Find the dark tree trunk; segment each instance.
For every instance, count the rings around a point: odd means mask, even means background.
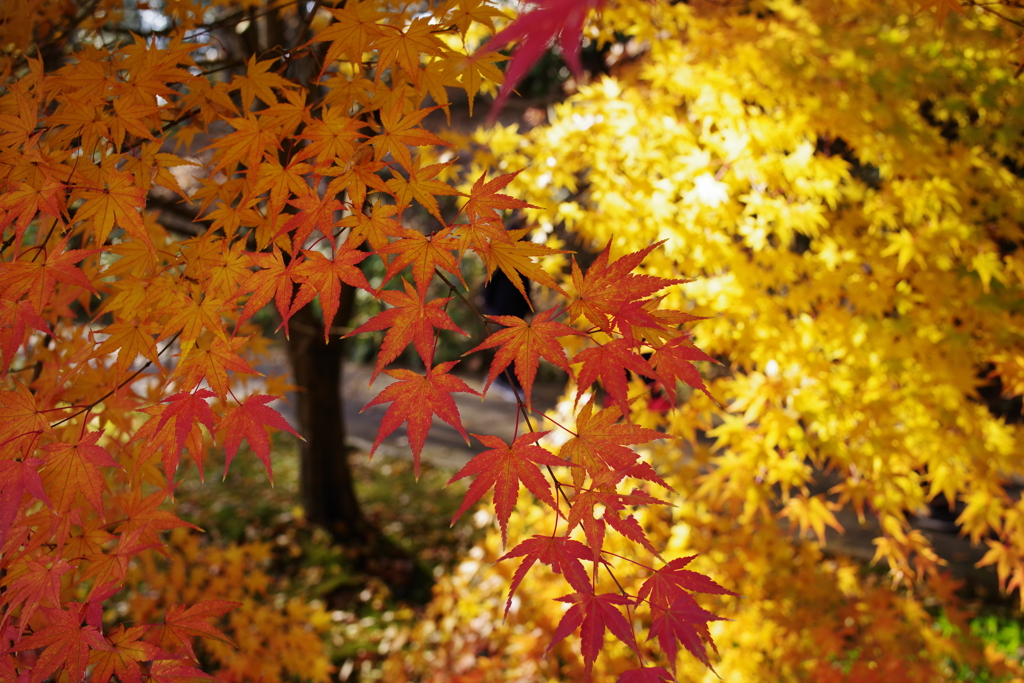
[[[302,498],[308,519],[313,523],[326,528],[337,542],[347,547],[358,569],[380,578],[388,584],[395,598],[425,604],[431,597],[432,577],[414,558],[393,543],[365,518],[355,492],[353,474],[349,459],[341,393],[345,345],[336,333],[329,344],[325,343],[323,322],[309,304],[291,317],[288,349],[294,382],[299,388],[297,403],[300,432],[306,440],[301,445],[300,477]],[[354,288],[343,284],[339,309],[332,327],[343,328],[351,317],[354,300]]]
[[[341,392],[344,355],[344,342],[335,335],[329,344],[324,341],[324,323],[310,305],[306,305],[291,318],[288,350],[295,383],[299,388],[297,403],[300,432],[306,440],[301,446],[301,492],[308,519],[330,531],[338,542],[363,544],[369,541],[370,532],[355,494],[353,478],[349,460]],[[347,323],[351,315],[354,289],[346,284],[342,289],[340,306],[333,326],[340,327]]]

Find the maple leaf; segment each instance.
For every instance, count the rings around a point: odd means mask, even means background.
[[[203,683],[216,682],[221,680],[204,672],[197,668],[172,660],[161,660],[153,663],[149,671],[149,679],[155,683]]]
[[[287,265],[276,245],[271,253],[248,253],[251,263],[260,269],[249,274],[241,284],[240,293],[252,293],[239,316],[236,327],[241,325],[273,299],[277,310],[282,319],[282,324],[287,334],[289,317],[293,292],[293,282],[296,278],[294,269],[302,259],[291,259]]]
[[[300,210],[281,227],[281,234],[294,230],[292,252],[298,251],[304,244],[315,228],[326,239],[330,241],[333,237],[333,229],[336,223],[335,214],[343,208],[343,204],[338,200],[326,195],[322,197],[315,194],[308,194],[287,202]]]
[[[665,680],[670,682],[675,680],[668,670],[661,667],[641,667],[623,672],[617,680],[617,683],[661,683]]]
[[[389,187],[377,172],[387,167],[389,163],[368,159],[358,162],[354,159],[343,166],[331,166],[323,171],[323,175],[334,178],[328,185],[326,193],[332,195],[340,193],[343,189],[348,191],[349,202],[354,213],[359,214],[365,202],[368,189],[372,188],[390,194]],[[378,200],[370,215],[378,214],[377,206],[382,206],[393,213],[398,211],[397,207],[390,205],[382,205]],[[337,225],[351,225],[345,220],[350,220],[356,217],[350,216],[342,219]],[[371,151],[368,147],[362,147],[359,153]],[[381,245],[374,245],[375,249]]]
[[[656,243],[609,263],[611,239],[583,276],[574,260],[572,266],[572,278],[576,291],[576,297],[568,308],[571,323],[582,315],[589,321],[608,334],[613,332],[610,318],[619,315],[628,305],[641,300],[669,286],[689,282],[684,279],[667,279],[645,274],[636,274],[632,272],[652,250],[660,246],[664,241]],[[636,313],[642,310],[634,306],[631,310]],[[631,336],[627,327],[622,333]],[[646,317],[637,322],[648,322]]]
[[[270,445],[265,425],[274,428],[284,430],[298,437],[302,438],[276,410],[266,405],[280,397],[263,395],[249,395],[237,406],[228,410],[220,421],[219,428],[226,431],[224,444],[225,456],[225,478],[229,466],[243,438],[247,440],[251,449],[265,465],[271,485],[273,483],[273,476],[270,459]]]
[[[205,295],[201,292],[196,292],[192,297],[181,297],[183,303],[161,329],[159,341],[166,339],[180,332],[179,338],[182,355],[186,355],[196,343],[203,329],[209,330],[221,338],[225,338],[224,326],[220,315],[224,305],[224,301],[218,297]]]
[[[355,154],[354,141],[367,136],[359,131],[365,124],[358,119],[354,119],[345,115],[345,108],[325,106],[322,111],[321,118],[313,120],[298,138],[310,141],[310,144],[301,149],[294,159],[300,161],[313,157],[320,163],[337,159],[349,159]],[[329,191],[327,195],[334,195]]]
[[[499,559],[498,562],[517,557],[524,558],[514,574],[511,582],[505,610],[506,617],[511,606],[511,602],[517,588],[532,566],[539,561],[550,566],[554,573],[563,575],[568,583],[579,592],[586,592],[590,590],[591,582],[589,575],[583,567],[581,560],[594,562],[593,554],[587,546],[566,536],[554,536],[534,535],[514,548]]]
[[[0,598],[0,605],[7,607],[0,623],[0,630],[18,607],[22,606],[18,636],[26,628],[39,608],[60,607],[61,577],[69,572],[75,571],[76,567],[63,558],[52,560],[47,557],[45,562],[29,557],[21,569],[22,573],[17,576]]]
[[[485,182],[487,173],[482,174],[474,183],[470,192],[468,201],[462,208],[469,221],[501,221],[498,211],[528,208],[539,208],[526,202],[498,192],[504,188],[522,172],[522,168],[512,173],[504,174]]]
[[[490,51],[486,52],[478,50],[473,55],[460,55],[449,63],[446,70],[448,75],[458,77],[460,84],[466,92],[470,117],[472,117],[475,98],[484,83],[500,84],[504,80],[504,76],[494,63],[506,60],[507,57],[497,52]]]
[[[437,107],[416,110],[403,116],[404,99],[398,99],[389,109],[381,111],[381,121],[385,131],[379,135],[371,137],[368,141],[374,148],[374,159],[379,161],[389,152],[407,171],[414,168],[409,147],[437,145],[451,147],[452,145],[426,130],[415,126]]]
[[[604,0],[532,0],[534,8],[520,15],[508,26],[478,48],[478,52],[497,51],[516,41],[523,41],[514,53],[507,69],[504,83],[494,103],[489,119],[493,121],[509,95],[554,39],[558,38],[564,59],[578,79],[582,77],[583,70],[579,58],[582,40],[582,28],[589,11],[604,4]]]
[[[97,293],[96,289],[80,269],[73,265],[94,254],[101,253],[100,249],[78,250],[65,250],[70,233],[55,247],[45,250],[45,258],[41,261],[26,258],[10,262],[0,263],[0,287],[6,295],[16,300],[25,294],[36,311],[43,311],[51,301],[57,282],[80,287],[92,293]]]
[[[370,331],[387,330],[370,381],[371,385],[383,367],[399,356],[409,344],[413,344],[424,364],[431,364],[434,353],[434,329],[443,329],[466,335],[451,319],[444,308],[452,298],[434,299],[428,303],[403,277],[404,293],[393,290],[383,290],[379,292],[379,298],[392,307],[382,312],[345,336],[352,336]]]
[[[679,643],[711,670],[714,671],[707,656],[705,642],[715,647],[707,626],[708,622],[723,619],[701,608],[689,594],[683,593],[674,599],[671,604],[653,619],[648,639],[657,638],[660,645],[674,669]]]
[[[590,678],[594,661],[603,648],[605,629],[609,630],[613,635],[632,649],[639,656],[632,627],[623,615],[620,606],[628,606],[633,603],[630,599],[622,595],[610,593],[596,594],[590,591],[584,591],[559,598],[556,600],[572,604],[560,622],[547,649],[547,653],[559,642],[579,628],[581,629],[581,646],[586,674]]]
[[[350,227],[351,231],[346,241],[354,249],[366,241],[387,267],[388,259],[386,254],[382,255],[379,251],[390,244],[389,237],[398,237],[403,229],[400,223],[392,218],[398,213],[398,207],[392,204],[384,204],[378,201],[371,206],[368,214],[361,212],[344,218],[338,223],[339,227]]]
[[[241,603],[224,600],[205,600],[188,607],[181,605],[174,605],[166,609],[164,622],[161,628],[161,642],[169,643],[174,650],[183,649],[192,660],[197,660],[192,644],[192,636],[208,637],[233,645],[232,641],[223,633],[206,620],[213,618],[217,618],[236,608],[241,607]]]
[[[707,594],[726,595],[737,597],[739,595],[721,586],[708,577],[684,568],[696,557],[696,555],[673,560],[658,570],[644,582],[637,595],[637,603],[648,601],[653,615],[657,617],[682,595],[688,595],[687,591]]]
[[[226,340],[216,337],[204,348],[202,344],[197,344],[185,357],[180,359],[170,378],[180,378],[182,391],[190,391],[200,383],[205,380],[219,397],[224,398],[229,390],[228,370],[235,373],[264,376],[259,372],[252,368],[248,362],[236,352],[248,342],[247,337],[236,337]]]
[[[505,327],[489,336],[479,345],[468,351],[465,355],[484,349],[500,347],[491,364],[484,389],[484,395],[489,386],[511,362],[515,360],[515,374],[523,388],[524,398],[528,410],[532,410],[531,399],[533,385],[541,357],[565,371],[571,378],[572,374],[563,346],[555,340],[559,337],[584,334],[564,324],[551,319],[558,312],[552,308],[535,315],[530,323],[516,316],[488,316],[489,319]]]
[[[205,399],[217,396],[208,389],[199,389],[193,393],[179,392],[165,399],[158,419],[147,422],[147,426],[152,422],[156,423],[151,434],[149,429],[140,430],[132,440],[149,437],[142,453],[154,452],[159,448],[163,449],[163,462],[165,475],[170,486],[179,463],[181,451],[187,441],[199,471],[200,479],[204,479],[202,439],[199,424],[205,425],[211,434],[214,430],[214,415]],[[144,459],[141,455],[139,461]]]
[[[116,630],[107,636],[112,650],[92,650],[90,661],[94,666],[90,679],[91,683],[108,683],[114,674],[121,683],[142,683],[142,673],[139,662],[161,659],[173,659],[173,657],[150,643],[141,640],[150,627],[146,625],[134,626],[126,629],[124,625],[119,625]]]
[[[667,504],[635,488],[631,494],[619,494],[608,486],[603,489],[579,490],[572,500],[572,505],[567,523],[570,531],[578,526],[582,526],[590,546],[595,555],[595,560],[599,558],[603,543],[606,525],[611,527],[630,540],[644,547],[655,556],[659,554],[648,538],[637,520],[631,514],[622,519],[620,512],[624,510],[625,505],[656,504]],[[604,509],[598,514],[599,506]]]
[[[5,445],[14,440],[25,435],[34,434],[51,433],[49,421],[44,418],[35,394],[27,386],[16,379],[11,379],[14,391],[0,391],[0,409],[4,418],[0,421],[0,443]]]
[[[372,289],[361,270],[355,266],[370,254],[352,248],[346,243],[335,249],[333,259],[329,259],[318,251],[307,250],[302,252],[307,259],[295,268],[295,275],[302,284],[296,295],[289,315],[293,314],[319,294],[323,313],[325,343],[329,341],[330,330],[340,305],[341,283],[371,291]]]
[[[490,449],[476,455],[448,481],[447,486],[469,475],[476,475],[453,519],[452,524],[490,489],[494,487],[494,504],[502,535],[503,547],[507,542],[507,530],[508,522],[518,497],[520,482],[541,500],[557,511],[557,505],[551,493],[551,486],[539,469],[540,465],[563,467],[566,463],[535,443],[549,432],[530,432],[520,436],[510,445],[498,437],[474,434],[473,436]]]
[[[27,493],[45,504],[48,508],[53,509],[44,489],[38,470],[44,463],[43,459],[28,457],[21,460],[0,460],[0,511],[0,549],[4,544],[9,528],[16,518],[19,510],[23,507],[22,503],[23,495]]]
[[[520,273],[529,279],[564,295],[564,291],[545,270],[531,260],[534,256],[542,256],[567,252],[520,239],[530,231],[530,227],[508,232],[509,240],[491,241],[486,249],[481,250],[480,255],[487,265],[487,273],[488,279],[497,268],[501,269],[512,283],[529,303],[529,298],[522,283]]]
[[[345,53],[352,62],[361,62],[374,39],[383,35],[383,29],[375,22],[382,16],[376,2],[358,1],[346,2],[344,9],[324,8],[334,16],[336,21],[316,35],[310,42],[332,42],[323,61],[322,74],[330,64]]]
[[[87,201],[76,211],[75,220],[79,221],[91,218],[93,222],[94,244],[99,245],[105,244],[112,229],[116,225],[144,244],[152,251],[153,246],[139,210],[146,206],[145,191],[135,185],[133,175],[112,170],[103,181],[106,186],[101,189],[89,189],[81,191],[80,196]]]
[[[383,278],[384,283],[388,282],[392,277],[408,265],[412,266],[413,275],[418,294],[424,296],[436,268],[441,268],[456,276],[461,284],[466,285],[452,251],[458,246],[458,241],[451,237],[452,229],[446,228],[431,235],[425,235],[415,230],[403,228],[400,239],[383,248],[378,250],[379,254],[400,254],[397,258],[390,262]]]
[[[592,398],[580,410],[576,418],[575,434],[561,448],[559,454],[580,467],[573,469],[573,485],[579,490],[582,486],[585,475],[589,474],[596,486],[614,486],[637,464],[638,454],[629,447],[664,437],[661,433],[631,424],[618,422],[622,415],[621,409],[614,405],[593,414],[594,402]],[[667,484],[658,480],[667,489]]]
[[[111,650],[111,646],[106,642],[95,626],[82,626],[82,616],[75,607],[69,611],[57,608],[44,608],[40,608],[49,621],[49,625],[19,641],[11,650],[16,651],[45,648],[36,661],[28,678],[28,683],[40,683],[62,667],[67,673],[70,681],[81,681],[89,661],[90,650]]]
[[[701,391],[717,405],[717,400],[710,394],[693,362],[702,361],[718,364],[718,361],[694,346],[684,337],[680,337],[665,344],[653,353],[650,363],[669,396],[674,400],[677,380],[682,381],[693,388]]]
[[[103,515],[103,500],[104,479],[98,467],[119,467],[118,464],[102,446],[97,445],[99,438],[103,435],[103,431],[85,432],[76,443],[59,443],[42,446],[48,454],[42,476],[43,482],[58,513],[67,513],[72,507],[78,493],[82,493],[86,500],[99,514]]]
[[[461,423],[460,415],[451,393],[460,392],[480,395],[460,379],[447,373],[459,361],[450,361],[428,368],[424,376],[406,369],[384,370],[385,374],[398,381],[386,387],[361,410],[387,402],[392,402],[381,422],[378,433],[370,452],[371,456],[387,436],[404,422],[408,422],[407,434],[414,458],[414,470],[418,478],[421,452],[434,414],[456,429],[469,444],[469,438]]]
[[[210,173],[212,177],[229,166],[244,161],[249,169],[256,169],[270,150],[277,150],[280,146],[278,134],[267,122],[251,114],[247,114],[245,118],[236,118],[225,121],[236,130],[218,139],[205,149],[221,150],[218,161]]]
[[[285,89],[292,87],[292,83],[275,73],[269,71],[275,60],[256,61],[256,56],[252,55],[246,65],[247,73],[244,77],[235,73],[229,91],[240,89],[243,110],[248,111],[252,109],[254,98],[259,98],[264,104],[269,106],[278,104],[278,100],[273,91],[274,88]]]
[[[29,329],[34,329],[54,337],[53,333],[46,321],[35,308],[30,301],[24,299],[16,301],[0,294],[0,320],[6,321],[0,327],[0,351],[3,361],[0,371],[6,372],[15,356],[20,346],[24,343],[26,334]],[[0,434],[4,428],[0,425]]]
[[[419,76],[421,55],[444,56],[444,44],[434,33],[437,27],[431,24],[429,18],[421,17],[413,20],[405,31],[389,25],[383,27],[388,29],[376,42],[379,52],[376,71],[378,80],[385,70],[396,61],[410,78],[415,86],[419,86]]]
[[[393,177],[386,182],[388,188],[394,196],[400,212],[409,206],[411,199],[415,199],[430,213],[440,221],[444,222],[435,196],[454,196],[462,194],[445,183],[433,178],[441,171],[453,162],[433,164],[421,169],[422,157],[417,156],[411,168],[407,169],[409,177],[405,178],[393,168],[389,169]]]
[[[653,378],[657,376],[648,361],[634,351],[630,342],[622,337],[601,346],[584,349],[573,358],[572,364],[583,363],[578,375],[577,402],[599,377],[606,391],[610,394],[624,415],[629,416],[629,403],[626,370]]]
[[[118,382],[125,374],[131,365],[140,354],[155,365],[159,364],[156,343],[154,336],[160,329],[156,323],[141,323],[133,321],[116,320],[100,332],[108,337],[93,351],[94,356],[98,357],[117,350],[118,354],[115,364],[115,377]]]

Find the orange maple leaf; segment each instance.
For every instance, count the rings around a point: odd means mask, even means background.
[[[208,637],[233,645],[232,641],[218,629],[208,623],[207,619],[219,617],[241,605],[241,603],[223,600],[205,600],[189,607],[182,605],[173,605],[167,609],[161,631],[161,642],[168,643],[175,650],[183,649],[194,661],[196,657],[192,644],[192,636]]]
[[[462,380],[448,373],[459,361],[449,361],[427,369],[426,374],[422,375],[406,369],[384,370],[385,374],[399,381],[387,386],[361,410],[392,401],[381,423],[370,453],[371,457],[387,436],[397,429],[403,422],[408,422],[407,434],[414,458],[414,470],[418,478],[420,457],[434,414],[456,429],[469,444],[469,438],[461,423],[460,414],[451,394],[455,392],[461,392],[480,395]]]
[[[532,410],[531,398],[533,385],[541,357],[563,369],[568,375],[573,376],[563,346],[555,340],[559,337],[584,334],[564,324],[551,319],[557,312],[554,308],[537,314],[530,322],[515,316],[487,316],[492,320],[506,328],[490,335],[479,345],[468,351],[464,355],[485,349],[501,346],[491,364],[484,390],[485,395],[490,385],[511,362],[515,359],[515,374],[523,388],[524,398],[528,410]]]
[[[139,662],[161,659],[173,659],[174,657],[152,644],[140,639],[146,634],[150,627],[146,625],[137,625],[126,629],[124,625],[119,625],[116,630],[107,636],[112,649],[108,650],[93,650],[89,663],[94,665],[90,679],[90,683],[108,683],[114,674],[121,683],[142,683],[142,673]]]
[[[407,170],[413,169],[413,164],[409,147],[436,145],[452,147],[452,145],[426,130],[415,126],[437,107],[418,109],[406,115],[402,115],[406,99],[398,98],[390,109],[381,111],[381,120],[384,128],[384,132],[369,139],[367,143],[373,145],[375,152],[375,160],[379,161],[389,153]]]
[[[409,282],[402,278],[405,291],[383,290],[379,292],[379,297],[392,307],[375,316],[345,336],[353,336],[367,331],[387,330],[370,381],[371,385],[384,366],[396,358],[412,342],[426,366],[432,362],[434,351],[434,329],[444,329],[466,335],[451,319],[444,309],[451,298],[441,298],[425,302],[424,297],[418,293]]]
[[[71,510],[77,495],[80,492],[90,505],[100,514],[104,512],[103,499],[104,479],[98,467],[120,467],[104,448],[96,444],[104,432],[96,431],[84,433],[77,443],[66,443],[62,442],[43,446],[43,450],[49,454],[42,475],[43,482],[57,512],[63,514]]]
[[[417,291],[424,296],[436,268],[441,268],[456,276],[461,283],[466,286],[459,267],[455,259],[453,251],[458,245],[458,241],[450,236],[452,232],[451,228],[446,228],[431,235],[425,235],[415,230],[403,228],[400,239],[379,250],[379,254],[395,253],[399,256],[389,264],[383,279],[384,284],[406,266],[411,264]]]
[[[687,282],[682,279],[667,279],[645,274],[636,274],[632,272],[652,250],[661,245],[662,241],[609,263],[611,240],[588,269],[585,276],[580,271],[574,259],[572,267],[572,278],[576,291],[576,297],[568,308],[571,322],[582,316],[608,334],[612,334],[612,317],[622,314],[629,304],[643,299],[666,287]],[[635,314],[642,313],[638,308],[630,309]],[[627,336],[631,334],[628,328],[621,331]],[[646,317],[642,317],[644,323],[652,322]]]
[[[634,469],[640,464],[653,471],[647,463],[638,463],[638,454],[628,446],[646,443],[664,436],[659,432],[619,421],[622,415],[621,409],[616,404],[594,414],[594,402],[592,398],[580,410],[576,418],[575,434],[561,448],[558,455],[581,467],[572,469],[573,485],[580,491],[586,474],[591,477],[594,486],[614,486],[627,475],[651,480],[647,477],[637,476],[644,473]]]
[[[45,680],[53,673],[62,668],[68,673],[69,680],[81,681],[88,663],[90,650],[108,650],[112,649],[95,626],[82,626],[82,618],[76,605],[72,604],[72,609],[68,611],[56,608],[41,608],[50,624],[37,632],[24,638],[13,647],[12,651],[21,651],[40,648],[45,648],[38,658],[28,678],[28,683],[40,683]]]

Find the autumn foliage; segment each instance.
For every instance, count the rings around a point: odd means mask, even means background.
[[[454,373],[456,362],[435,363],[436,330],[459,331],[446,312],[454,297],[467,299],[460,263],[480,258],[488,277],[499,269],[522,290],[523,277],[550,290],[549,305],[529,319],[494,317],[480,349],[499,347],[488,378],[511,371],[521,380],[520,434],[510,445],[493,436],[473,435],[488,448],[454,477],[474,477],[460,515],[490,493],[509,562],[519,561],[508,600],[529,571],[544,564],[560,577],[569,608],[548,646],[579,633],[587,672],[602,651],[606,632],[638,654],[627,680],[670,678],[680,648],[708,666],[712,614],[698,606],[694,594],[730,592],[678,559],[667,561],[630,512],[638,506],[661,506],[656,490],[669,490],[657,469],[633,448],[665,435],[632,423],[629,378],[642,376],[674,390],[678,381],[707,391],[692,362],[711,359],[693,346],[686,325],[697,317],[660,306],[661,296],[684,280],[645,274],[643,262],[658,244],[625,254],[608,246],[588,269],[574,264],[565,286],[542,259],[561,252],[529,240],[528,229],[506,230],[501,212],[531,208],[505,190],[517,175],[488,169],[463,179],[449,162],[430,158],[451,144],[423,126],[427,116],[444,117],[450,88],[463,89],[471,102],[481,88],[497,89],[500,38],[528,38],[509,70],[521,74],[543,49],[527,23],[510,24],[488,49],[471,51],[505,16],[483,1],[382,4],[371,0],[333,5],[286,4],[265,11],[285,27],[289,43],[224,69],[208,61],[215,31],[242,23],[226,6],[179,2],[161,5],[162,28],[144,36],[117,32],[126,11],[118,2],[5,4],[0,105],[0,225],[4,230],[0,268],[0,412],[1,678],[38,683],[53,677],[119,681],[205,679],[200,660],[225,678],[241,680],[261,674],[223,652],[225,615],[247,614],[249,629],[231,622],[240,646],[254,628],[274,628],[249,602],[263,587],[201,578],[207,568],[244,575],[248,552],[258,567],[259,548],[214,562],[179,530],[187,526],[166,507],[191,462],[202,479],[206,455],[216,448],[229,466],[244,440],[271,473],[268,430],[293,430],[270,403],[286,387],[253,369],[265,345],[251,318],[272,305],[286,334],[295,312],[316,300],[329,338],[344,286],[360,288],[389,307],[358,330],[386,331],[376,370],[396,379],[370,403],[390,403],[376,443],[405,423],[416,462],[435,416],[465,434],[452,392],[476,393]],[[560,366],[576,381],[576,427],[551,422],[532,411],[532,388],[541,358]],[[548,509],[546,530],[527,538],[505,536],[522,485]],[[589,5],[573,3],[567,20],[554,4],[520,21],[538,21],[568,44],[576,42]],[[308,669],[280,638],[252,655],[281,658],[261,675],[279,681],[289,670],[323,681],[328,667]],[[641,622],[668,657],[665,668],[640,657]],[[193,220],[167,226],[153,207],[164,203],[194,207]],[[615,578],[622,562],[648,567],[650,577],[632,586]],[[411,344],[426,370],[387,367]],[[629,540],[629,558],[603,550],[610,531]],[[360,267],[370,258],[384,263],[384,277],[371,284]],[[552,431],[568,437],[557,454],[541,442]],[[430,218],[413,226],[403,218],[415,211]]]

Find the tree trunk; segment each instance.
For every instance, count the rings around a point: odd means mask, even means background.
[[[323,322],[308,304],[291,317],[288,349],[294,382],[299,388],[297,403],[300,432],[306,440],[301,446],[300,480],[302,500],[308,520],[327,529],[336,542],[347,546],[358,569],[381,579],[388,584],[395,598],[425,604],[431,598],[432,577],[415,559],[385,536],[365,518],[355,492],[353,475],[349,460],[341,392],[344,360],[344,343],[336,334],[329,345],[324,342]],[[332,327],[342,327],[350,321],[354,300],[354,288],[343,284],[339,309]]]
[[[297,403],[300,432],[306,440],[301,446],[301,493],[307,516],[310,521],[329,530],[338,542],[366,543],[369,539],[369,528],[355,494],[353,478],[349,460],[341,392],[344,355],[344,343],[336,334],[329,344],[325,343],[323,322],[310,305],[306,305],[291,318],[288,349],[294,380],[299,389]],[[342,326],[348,322],[352,311],[354,288],[343,284],[340,305],[333,326]]]

